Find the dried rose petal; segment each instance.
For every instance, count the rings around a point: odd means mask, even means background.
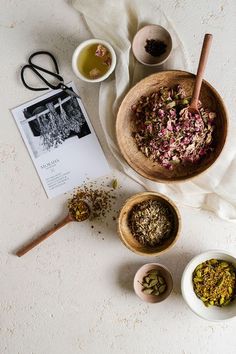
[[[199,108],[200,114],[190,114],[187,109],[190,101],[190,97],[187,98],[183,89],[179,84],[174,88],[169,88],[163,87],[158,92],[154,92],[147,96],[142,96],[131,108],[135,116],[136,131],[133,135],[138,147],[146,156],[159,163],[166,168],[171,170],[179,163],[190,162],[195,163],[206,154],[213,149],[211,145],[213,139],[212,135],[214,130],[215,120],[216,114],[208,109],[204,108],[199,101]]]
[[[95,79],[99,77],[101,73],[101,71],[99,69],[95,68],[93,69],[89,72],[89,75],[91,79]]]
[[[99,57],[104,57],[107,53],[108,51],[106,47],[100,44],[99,43],[96,49],[95,55]]]

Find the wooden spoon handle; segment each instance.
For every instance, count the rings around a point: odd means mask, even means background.
[[[68,214],[66,218],[65,218],[51,229],[46,232],[40,236],[39,237],[17,251],[16,255],[19,257],[23,256],[26,253],[53,234],[53,233],[64,226],[71,221],[73,220],[71,218]]]
[[[197,109],[198,109],[198,103],[202,82],[204,73],[208,58],[211,45],[213,37],[212,34],[205,34],[201,52],[198,68],[195,83],[194,89],[191,102],[190,107]]]

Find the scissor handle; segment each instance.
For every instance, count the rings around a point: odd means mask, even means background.
[[[35,53],[34,53],[29,57],[28,64],[22,67],[21,72],[21,79],[25,87],[31,90],[35,91],[39,91],[48,90],[48,88],[55,89],[59,89],[63,83],[64,82],[63,78],[59,74],[59,69],[56,60],[52,54],[46,51],[40,51]],[[29,86],[26,82],[24,77],[24,73],[26,69],[29,69],[35,73],[48,87],[40,88],[36,88]],[[37,65],[32,62],[32,58],[36,56],[43,54],[50,56],[53,62],[55,69],[56,73],[48,70]],[[59,81],[58,85],[54,85],[52,84],[41,75],[39,71],[46,73],[54,77]]]
[[[39,55],[48,55],[52,60],[54,64],[56,73],[59,74],[59,68],[55,58],[50,52],[46,51],[40,51],[36,52],[30,55],[29,59],[28,60],[29,64],[33,66],[39,70],[41,70],[50,74],[51,72],[33,63],[32,60],[33,58]]]

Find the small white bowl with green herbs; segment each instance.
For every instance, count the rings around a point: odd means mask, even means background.
[[[236,264],[236,260],[235,256],[226,251],[212,250],[213,251],[208,251],[194,257],[187,265],[183,273],[181,283],[181,289],[184,300],[193,312],[202,318],[211,321],[221,321],[236,317],[236,284],[235,280]]]

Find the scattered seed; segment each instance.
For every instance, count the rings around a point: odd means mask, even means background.
[[[72,204],[74,208],[82,202],[80,201],[84,201],[90,206],[91,212],[90,219],[97,219],[103,221],[104,219],[112,210],[115,211],[112,205],[112,201],[117,198],[114,194],[114,189],[104,187],[104,185],[98,186],[97,187],[96,182],[92,182],[87,185],[86,184],[76,189],[71,199],[69,199],[68,203],[69,211]]]

